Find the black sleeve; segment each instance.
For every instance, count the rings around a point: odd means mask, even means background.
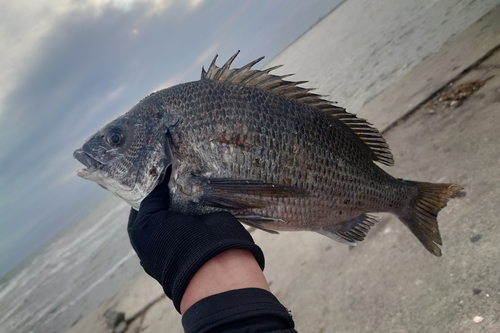
[[[255,288],[246,288],[226,292],[210,296],[199,301],[191,306],[184,314],[182,318],[182,324],[186,333],[231,332],[261,332],[276,333],[280,332],[287,333],[298,333],[294,328],[294,323],[291,316],[285,307],[279,302],[275,296],[266,290]]]

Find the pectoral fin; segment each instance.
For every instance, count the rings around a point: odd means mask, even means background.
[[[277,184],[272,184],[257,180],[239,180],[219,178],[205,178],[201,180],[200,188],[203,192],[199,199],[199,203],[203,205],[226,209],[237,210],[255,208],[262,208],[272,203],[271,199],[275,198],[298,197],[304,197],[309,195],[308,192],[294,186]]]
[[[278,234],[278,232],[277,231],[266,228],[263,226],[267,223],[274,222],[285,222],[283,221],[284,220],[267,217],[259,216],[253,216],[255,215],[250,216],[236,215],[235,218],[237,218],[240,222],[263,231],[273,234]]]

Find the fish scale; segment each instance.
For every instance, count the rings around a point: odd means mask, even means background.
[[[252,179],[252,169],[261,168],[262,172],[259,179],[267,183],[287,185],[283,179],[289,178],[294,186],[308,189],[311,194],[300,203],[300,215],[296,211],[286,219],[286,225],[282,222],[267,222],[266,227],[285,230],[308,227],[314,231],[321,224],[330,223],[332,215],[343,216],[348,219],[355,218],[365,211],[360,210],[360,206],[369,211],[387,210],[387,205],[382,206],[380,200],[373,202],[374,197],[367,197],[359,187],[366,182],[366,177],[358,178],[359,170],[363,168],[372,173],[379,173],[377,186],[381,186],[382,177],[385,173],[373,163],[367,154],[362,154],[352,142],[356,136],[345,130],[331,131],[331,125],[342,129],[342,124],[334,119],[322,119],[316,115],[320,111],[313,110],[309,113],[304,113],[303,106],[294,101],[256,88],[233,85],[215,81],[199,81],[186,84],[196,86],[185,89],[183,85],[178,86],[179,91],[171,91],[163,101],[164,105],[177,104],[174,99],[182,99],[186,91],[195,90],[203,94],[200,98],[204,104],[199,106],[206,118],[202,120],[188,107],[179,106],[184,113],[178,112],[179,118],[183,119],[176,127],[175,131],[196,139],[189,142],[204,147],[196,152],[196,158],[181,156],[177,157],[179,162],[191,166],[190,170],[178,175],[177,181],[182,183],[189,182],[193,174],[200,175],[209,172],[212,178]],[[253,116],[249,117],[246,111],[258,103],[262,115],[260,133],[248,133],[248,146],[238,144],[237,139],[212,146],[205,143],[220,140],[221,128],[230,136],[239,136],[242,122],[259,122]],[[278,212],[287,211],[287,204],[269,197],[268,207],[234,211],[238,215],[254,215],[282,219]],[[284,142],[298,145],[299,155],[293,160],[298,163],[293,169],[285,167],[280,161],[289,157],[289,149],[283,148]],[[191,195],[178,198],[172,208],[185,212],[192,199]],[[336,200],[337,195],[340,199],[350,193],[357,193],[355,204],[346,204],[341,200]],[[258,135],[264,143],[265,151],[253,145],[252,138]],[[306,124],[300,134],[290,131],[296,123]],[[345,168],[340,168],[335,162],[329,167],[326,161],[340,159],[344,160]],[[191,213],[203,213],[214,210],[210,207],[199,206],[198,210]],[[282,120],[283,125],[270,119],[281,117],[285,109],[288,117]],[[342,157],[336,156],[336,152],[343,152],[336,145],[343,145],[348,148]],[[306,170],[305,175],[296,177],[291,170]],[[215,132],[206,119],[210,119],[210,123],[223,124]],[[262,161],[259,168],[251,163],[256,157]],[[214,107],[214,100],[224,100],[219,109]],[[385,176],[385,183],[392,185],[394,178]],[[219,161],[217,167],[211,168],[209,161]],[[226,116],[219,120],[220,108]],[[340,174],[340,179],[335,183],[330,181]],[[224,155],[231,150],[231,158]],[[235,101],[248,101],[239,104]],[[354,168],[348,167],[357,162]],[[269,210],[269,206],[278,207]],[[299,135],[304,136],[297,141]],[[323,214],[327,210],[331,214]],[[320,206],[321,213],[317,214]],[[363,167],[362,162],[368,165]]]
[[[240,68],[230,67],[237,53],[221,67],[216,66],[216,56],[206,72],[203,68],[201,80],[181,84],[155,92],[142,100],[124,115],[104,126],[73,155],[88,168],[79,171],[79,176],[96,182],[125,200],[138,209],[142,200],[160,182],[169,181],[171,204],[170,209],[183,213],[196,215],[221,210],[229,211],[242,222],[270,232],[294,230],[314,231],[339,241],[352,244],[363,239],[376,221],[369,213],[388,212],[397,216],[432,254],[440,257],[442,242],[436,218],[449,199],[460,193],[461,187],[455,184],[436,184],[395,179],[373,162],[393,165],[393,158],[385,139],[372,125],[299,85],[305,82],[292,82],[270,73],[278,67],[262,70],[251,69],[262,57]],[[106,150],[98,154],[96,147]],[[168,180],[163,179],[166,174],[171,175]],[[121,142],[116,142],[118,132]]]

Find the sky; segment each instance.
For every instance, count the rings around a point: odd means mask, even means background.
[[[109,121],[123,113],[152,91],[188,81],[198,80],[203,65],[207,68],[214,56],[219,54],[219,63],[224,62],[238,50],[242,50],[233,66],[238,67],[264,55],[264,65],[343,0],[254,0],[244,1],[222,0],[90,0],[86,1],[64,0],[0,1],[0,143],[0,248],[0,277],[67,227],[80,219],[108,193],[95,184],[77,177],[75,171],[82,166],[71,155],[89,136]]]

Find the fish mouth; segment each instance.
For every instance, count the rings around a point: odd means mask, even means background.
[[[100,165],[100,163],[84,151],[81,149],[76,149],[73,154],[74,158],[78,160],[81,163],[89,170],[98,169]]]

